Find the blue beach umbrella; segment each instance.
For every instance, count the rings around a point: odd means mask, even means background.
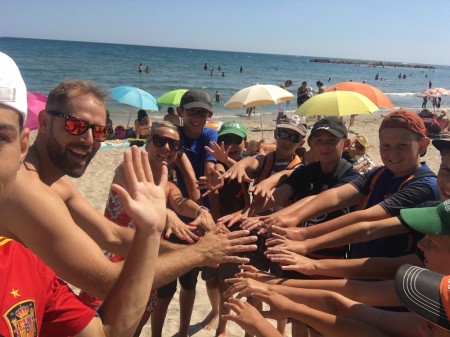
[[[128,105],[141,109],[148,110],[159,111],[156,99],[152,95],[145,91],[136,87],[126,86],[120,86],[112,89],[110,93],[110,97],[119,102]]]

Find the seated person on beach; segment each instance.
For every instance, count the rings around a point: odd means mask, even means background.
[[[348,280],[298,280],[278,279],[248,267],[244,267],[245,272],[237,274],[237,278],[227,280],[232,285],[225,295],[230,297],[235,293],[245,297],[255,297],[268,303],[271,311],[265,313],[264,317],[279,319],[283,317],[298,318],[326,336],[373,336],[374,330],[386,334],[381,336],[421,337],[426,336],[450,336],[449,317],[444,308],[438,309],[443,304],[448,305],[448,297],[439,298],[439,290],[435,290],[438,295],[434,302],[437,310],[421,310],[421,319],[409,312],[396,312],[377,309],[373,306],[398,306],[404,303],[415,311],[426,298],[430,287],[417,287],[417,282],[422,282],[422,278],[429,274],[424,269],[409,265],[405,265],[398,270],[395,280],[372,282]],[[450,224],[449,200],[434,207],[402,209],[398,218],[404,225],[425,236],[419,241],[418,246],[422,251],[425,268],[438,274],[449,275],[450,252],[449,248],[450,240]],[[280,336],[275,329],[264,322],[260,314],[238,300],[232,298],[226,306],[239,313],[239,317],[228,315],[225,318],[235,321],[248,331],[252,331],[257,336]],[[441,277],[434,279],[435,284],[440,285]],[[440,291],[448,291],[446,282]],[[433,314],[439,314],[441,319],[432,318]]]
[[[397,110],[384,117],[379,130],[381,159],[385,165],[371,170],[349,183],[323,192],[307,203],[300,201],[262,220],[265,225],[273,225],[295,227],[301,222],[346,206],[358,206],[358,210],[312,227],[300,228],[304,239],[316,237],[358,222],[379,220],[398,215],[401,208],[411,208],[429,200],[439,200],[435,175],[426,164],[420,162],[420,157],[424,155],[430,142],[426,135],[425,125],[418,115],[414,112],[406,110]],[[353,244],[350,250],[350,258],[379,256],[390,257],[400,256],[408,254],[415,247],[411,243],[409,234],[381,238],[367,243]]]
[[[447,111],[444,109],[442,109],[439,116],[436,119],[440,126],[442,131],[449,131],[448,129],[449,127],[450,121],[448,117],[447,116]]]
[[[177,214],[170,212],[170,220],[167,224],[164,235],[168,237],[172,232],[181,239],[193,243],[200,238],[194,232],[199,225],[205,232],[210,231],[216,225],[210,214],[206,209],[187,198],[182,197],[180,191],[176,185],[168,181],[165,189],[167,206]],[[179,149],[181,145],[178,130],[174,125],[168,122],[161,123],[153,123],[150,134],[147,139],[145,148],[148,153],[148,160],[152,169],[153,176],[156,182],[159,183],[162,172],[165,167],[174,163]],[[122,203],[112,188],[109,193],[107,204],[105,210],[105,215],[107,218],[121,226],[134,228],[134,224],[124,210]],[[122,185],[127,191],[128,187],[125,180],[123,163],[117,169],[112,183]],[[146,323],[155,304],[156,296],[151,299],[150,304],[142,321],[142,325]],[[116,262],[122,261],[124,258],[112,253],[104,252],[111,261]],[[186,224],[179,219],[176,214],[196,219],[192,223]],[[90,298],[90,305],[96,309],[102,304],[100,299]],[[136,331],[136,336],[139,336],[142,326]],[[83,293],[79,297],[86,298],[87,293]]]
[[[2,236],[8,233],[8,227],[14,227],[15,221],[2,217],[0,221],[0,259],[2,299],[0,303],[0,336],[127,336],[132,335],[137,325],[139,315],[144,311],[153,280],[161,233],[165,222],[163,197],[167,170],[163,174],[163,178],[159,187],[152,182],[151,173],[142,164],[137,156],[139,151],[135,148],[127,151],[124,155],[126,164],[125,173],[127,180],[131,183],[130,192],[133,197],[117,185],[115,189],[122,199],[127,210],[134,208],[133,219],[138,230],[133,241],[128,260],[106,299],[103,307],[98,313],[80,303],[68,286],[56,276],[54,272],[36,256],[18,242]],[[10,193],[14,191],[16,177],[28,150],[29,140],[29,130],[23,127],[27,114],[26,86],[14,61],[5,54],[0,53],[0,133],[1,137],[0,166],[0,205],[10,197]],[[138,176],[134,173],[144,170],[146,179]],[[28,194],[32,195],[33,191],[28,189]]]
[[[343,157],[351,163],[352,163],[353,167],[357,172],[364,173],[376,166],[370,157],[366,152],[368,144],[368,140],[364,135],[358,134],[352,140],[349,146],[344,150]]]
[[[146,111],[142,109],[138,111],[138,115],[137,118],[134,123],[135,133],[136,134],[135,138],[142,139],[146,139],[149,134],[152,123]]]
[[[176,113],[174,108],[172,107],[168,107],[167,109],[167,113],[164,117],[164,121],[168,121],[177,126],[179,126],[181,125],[181,121],[179,116]]]
[[[11,238],[24,244],[54,270],[58,276],[77,287],[103,299],[108,294],[115,283],[122,269],[123,263],[112,263],[105,258],[101,248],[126,257],[130,251],[133,241],[134,231],[129,228],[118,226],[103,216],[82,196],[69,176],[76,178],[83,175],[89,163],[99,149],[101,143],[109,134],[110,130],[104,127],[106,120],[106,112],[104,100],[107,94],[91,82],[80,80],[67,80],[58,84],[49,94],[45,109],[39,115],[40,126],[36,137],[17,173],[17,177],[10,195],[0,207],[0,211],[4,225],[0,229],[0,235]],[[256,238],[238,237],[246,235],[245,231],[222,235],[208,234],[195,245],[188,247],[161,243],[162,249],[167,252],[158,259],[153,287],[159,287],[197,266],[212,265],[223,262],[238,262],[247,260],[231,254],[248,249],[241,244],[254,241]],[[210,253],[204,254],[205,249]]]

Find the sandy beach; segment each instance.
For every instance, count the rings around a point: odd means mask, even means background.
[[[104,206],[107,198],[109,188],[115,169],[122,159],[122,155],[125,148],[114,148],[101,149],[91,163],[83,177],[77,179],[73,179],[81,192],[98,211],[103,213]],[[378,128],[383,116],[379,114],[371,115],[359,115],[349,135],[350,139],[356,133],[361,133],[369,140],[368,153],[377,164],[381,164],[380,157],[378,151]],[[204,336],[214,336],[214,330],[208,331],[202,329],[201,323],[208,313],[210,309],[209,302],[205,289],[204,282],[199,278],[197,289],[197,296],[194,308],[193,316],[191,322],[191,336],[203,337]],[[164,331],[163,336],[176,336],[178,329],[179,312],[178,299],[178,291],[169,308]],[[248,140],[261,140],[260,121],[256,115],[250,118],[244,117],[237,119],[242,123],[246,124],[249,130]],[[431,144],[423,160],[427,162],[433,171],[437,172],[440,162],[440,157],[438,152]],[[263,131],[265,140],[269,142],[273,141],[273,130],[276,123],[271,120],[263,120]],[[230,323],[228,325],[229,336],[244,336],[242,331],[236,324]],[[150,331],[150,323],[148,323],[140,336],[151,336]],[[312,118],[308,121],[312,124],[316,120]],[[121,121],[113,121],[115,125]]]

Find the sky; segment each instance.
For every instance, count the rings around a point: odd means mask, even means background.
[[[294,0],[81,0],[72,1],[47,0],[0,0],[1,5],[0,36],[100,42],[216,50],[325,57],[362,59],[445,65],[450,65],[450,1],[446,0],[322,0],[318,1]]]

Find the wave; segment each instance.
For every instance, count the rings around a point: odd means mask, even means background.
[[[413,93],[409,92],[405,93],[403,92],[401,93],[384,93],[388,96],[400,96],[400,97],[415,96],[419,94],[420,93]]]

